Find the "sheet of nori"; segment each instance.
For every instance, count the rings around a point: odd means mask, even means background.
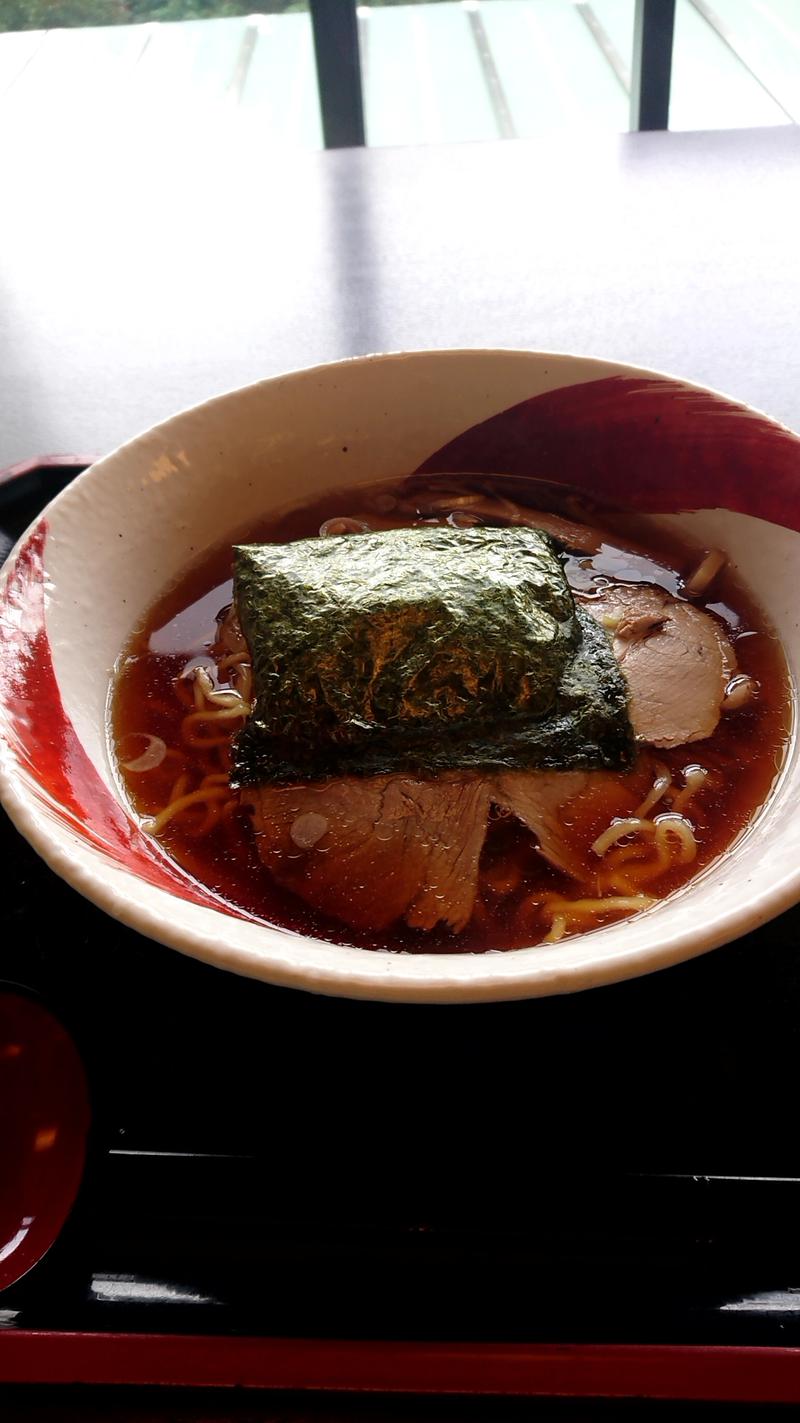
[[[549,536],[528,528],[422,526],[381,532],[308,539],[282,545],[246,545],[235,549],[234,592],[239,619],[253,660],[254,710],[233,744],[233,785],[273,784],[398,771],[425,773],[456,769],[627,768],[635,758],[626,687],[603,629],[576,606]]]

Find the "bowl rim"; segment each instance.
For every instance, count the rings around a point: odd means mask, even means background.
[[[247,925],[259,931],[264,947],[259,956],[208,929],[191,923],[198,913],[235,927],[245,922],[219,908],[181,904],[186,923],[159,912],[158,906],[136,897],[136,886],[143,883],[135,871],[115,865],[112,877],[102,871],[109,861],[98,851],[61,826],[54,837],[51,818],[17,772],[15,754],[0,730],[0,801],[15,826],[50,868],[101,910],[149,938],[198,960],[276,985],[336,996],[391,1001],[444,1003],[511,1000],[563,994],[633,978],[694,958],[743,936],[781,914],[800,900],[800,863],[787,869],[768,889],[756,889],[702,926],[664,933],[655,943],[632,950],[622,941],[616,950],[611,942],[629,920],[573,937],[573,941],[609,945],[605,955],[587,951],[584,962],[544,971],[535,964],[536,947],[500,953],[399,954],[390,950],[363,950],[259,924]],[[393,351],[345,358],[286,371],[219,392],[148,427],[93,463],[42,509],[13,546],[0,573],[1,590],[29,536],[56,506],[75,497],[75,490],[120,454],[156,432],[163,436],[185,418],[282,381],[331,369],[426,357],[491,359],[496,355],[605,367],[612,373],[650,376],[703,392],[710,392],[741,406],[733,397],[664,372],[598,356],[507,347],[476,346]],[[783,767],[763,808],[774,799],[789,768],[797,740],[797,688],[792,677],[793,723]],[[315,968],[291,950],[295,944],[323,947],[338,962]],[[178,903],[168,889],[148,885],[155,897]],[[753,407],[746,406],[782,431],[790,428]],[[634,916],[638,923],[659,909],[663,902]],[[126,811],[131,810],[116,786],[115,795]],[[462,966],[459,976],[447,971],[456,964]],[[359,971],[347,964],[357,954]],[[280,940],[275,953],[268,939]]]

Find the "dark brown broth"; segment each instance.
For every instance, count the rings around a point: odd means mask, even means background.
[[[491,823],[481,862],[481,887],[472,921],[458,936],[441,926],[428,933],[399,925],[380,936],[354,930],[309,908],[302,900],[273,883],[259,859],[248,817],[237,809],[205,838],[194,838],[199,813],[174,820],[164,828],[159,840],[188,873],[258,920],[339,942],[400,951],[469,952],[510,949],[540,941],[548,927],[534,903],[543,891],[571,897],[594,893],[592,880],[599,866],[589,847],[614,816],[631,814],[653,782],[652,757],[644,755],[635,771],[614,778],[568,807],[571,819],[561,822],[587,867],[587,885],[580,887],[541,860],[530,832],[508,816]],[[661,898],[697,874],[736,839],[766,799],[785,752],[791,717],[787,674],[780,646],[753,602],[727,568],[714,579],[707,600],[693,600],[723,621],[736,649],[740,670],[754,677],[762,690],[750,706],[724,717],[711,739],[653,755],[668,766],[678,786],[685,767],[699,763],[711,772],[708,783],[690,805],[699,854],[693,864],[677,867],[646,889]],[[174,682],[194,658],[208,664],[218,612],[231,602],[230,544],[212,551],[159,599],[122,657],[112,702],[112,734],[117,747],[131,734],[144,732],[162,738],[173,753],[159,768],[141,775],[120,770],[131,804],[142,817],[156,814],[166,803],[181,767],[177,752],[191,765],[192,755],[181,748],[181,724],[186,708],[175,693]],[[482,487],[511,494],[519,502],[613,528],[620,543],[604,542],[597,556],[567,555],[564,562],[570,583],[586,592],[593,579],[652,582],[680,595],[682,580],[696,567],[700,554],[648,520],[579,507],[539,485],[515,481],[512,490],[499,479]],[[390,528],[415,519],[379,508],[387,485],[338,492],[245,531],[239,541],[281,542],[316,535],[325,519],[345,515],[364,519],[373,528]],[[454,487],[450,479],[425,481],[424,490]],[[432,516],[423,494],[418,496],[423,518]],[[594,928],[619,916],[597,915]]]

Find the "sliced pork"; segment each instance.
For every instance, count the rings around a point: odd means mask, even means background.
[[[263,787],[243,792],[242,801],[251,807],[260,857],[275,879],[317,908],[356,927],[380,930],[402,917],[412,926],[429,930],[441,921],[460,931],[471,917],[476,892],[479,859],[486,833],[491,800],[488,782],[473,773],[448,773],[426,781],[400,775],[353,777],[302,786]]]
[[[611,635],[613,649],[629,685],[631,722],[638,740],[656,747],[673,747],[710,737],[718,724],[726,688],[737,667],[733,649],[721,626],[711,615],[651,584],[610,586],[580,601]]]
[[[402,917],[412,927],[428,930],[440,922],[459,932],[471,918],[477,890],[479,862],[487,831],[490,808],[494,805],[515,815],[535,834],[541,854],[556,868],[580,880],[586,867],[570,847],[560,823],[562,807],[582,794],[595,773],[517,772],[485,777],[473,772],[452,772],[427,780],[399,775],[345,778],[312,785],[247,789],[242,801],[251,808],[260,857],[276,881],[319,909],[355,927],[380,930]]]

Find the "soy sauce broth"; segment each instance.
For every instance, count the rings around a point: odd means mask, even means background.
[[[176,818],[164,827],[159,841],[186,872],[259,921],[340,943],[410,952],[474,952],[507,950],[540,942],[549,927],[536,907],[543,893],[590,896],[600,863],[589,847],[614,817],[629,815],[646,795],[653,781],[653,759],[667,766],[677,787],[687,767],[700,764],[711,774],[689,810],[699,848],[692,864],[675,866],[647,890],[660,899],[697,875],[736,840],[766,800],[784,758],[792,721],[788,675],[780,645],[751,598],[726,567],[696,604],[721,621],[735,649],[740,671],[756,679],[760,693],[742,710],[723,716],[713,737],[683,747],[644,754],[633,772],[600,776],[597,787],[567,807],[561,826],[586,867],[586,884],[581,887],[541,859],[530,831],[508,815],[491,820],[480,864],[480,887],[473,918],[459,935],[440,925],[430,932],[410,929],[402,922],[379,934],[355,930],[319,913],[274,882],[260,861],[247,813],[233,806],[207,835],[198,836],[199,811]],[[174,686],[190,666],[205,665],[217,679],[211,651],[217,636],[217,615],[232,602],[231,543],[208,553],[159,599],[121,657],[111,699],[110,729],[122,783],[133,808],[141,818],[155,815],[169,800],[179,776],[197,774],[198,758],[181,743],[181,727],[186,708]],[[583,498],[538,482],[468,477],[457,481],[459,491],[473,489],[610,530],[596,555],[568,552],[563,557],[566,574],[576,593],[585,595],[604,582],[651,582],[678,596],[702,554],[648,520],[588,505]],[[420,521],[447,523],[448,511],[433,506],[457,487],[451,475],[337,491],[241,532],[235,542],[284,542],[317,535],[327,520],[348,517],[378,531]],[[170,750],[161,765],[141,774],[123,768],[144,744],[142,734],[160,738]],[[221,777],[225,748],[201,754]],[[608,912],[596,916],[595,928],[620,916]],[[415,506],[406,510],[396,507],[398,494]]]

